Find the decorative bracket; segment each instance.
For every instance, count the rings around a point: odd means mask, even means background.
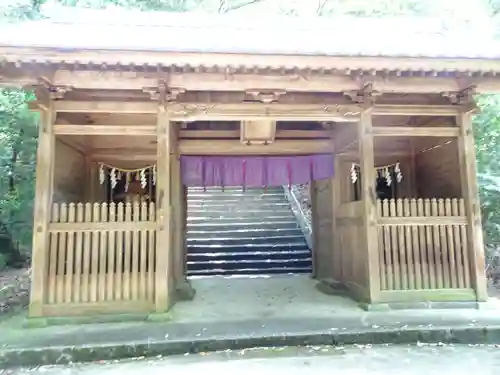
[[[373,89],[373,83],[366,83],[361,90],[355,91],[357,90],[343,92],[343,95],[353,102],[361,105],[364,107],[369,107],[375,104],[376,99],[384,93]]]
[[[279,101],[280,96],[285,95],[286,95],[286,91],[282,90],[261,90],[255,89],[257,90],[246,90],[245,93],[248,96],[252,97],[254,101],[257,101],[263,103],[268,104]]]
[[[475,106],[475,101],[474,96],[476,92],[476,85],[472,85],[459,91],[451,92],[442,92],[441,95],[449,100],[452,105],[458,105]]]
[[[52,100],[62,100],[67,92],[69,92],[73,90],[74,89],[70,86],[55,86],[50,83],[50,81],[45,78],[39,77],[38,81],[41,87],[43,87],[47,90],[49,98]]]
[[[174,102],[178,102],[178,97],[187,91],[183,88],[173,87],[169,87],[165,81],[161,81],[158,83],[158,87],[147,87],[143,88],[143,92],[150,94],[151,100],[157,101],[160,103]]]

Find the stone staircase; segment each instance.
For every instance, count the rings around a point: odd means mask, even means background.
[[[188,206],[187,239],[188,247],[187,272],[188,276],[222,275],[261,275],[310,273],[312,269],[311,251],[298,224],[282,187],[273,187],[266,190],[262,188],[248,188],[244,191],[240,188],[206,188],[188,188]]]

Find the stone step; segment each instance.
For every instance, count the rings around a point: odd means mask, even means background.
[[[275,253],[280,252],[310,251],[306,243],[301,241],[293,243],[287,243],[275,244],[270,242],[264,243],[251,243],[232,245],[214,243],[209,245],[189,244],[188,247],[188,254],[205,254],[218,253],[245,254],[249,252],[262,251],[266,251]]]
[[[240,186],[236,187],[226,187],[225,186],[223,190],[222,187],[205,187],[207,188],[199,187],[188,187],[187,192],[190,193],[224,193],[233,192],[249,194],[256,193],[279,193],[283,194],[283,186],[263,188],[261,187],[257,188],[249,187],[244,188]]]
[[[289,203],[286,197],[280,196],[274,196],[262,197],[264,196],[246,197],[230,196],[228,197],[217,197],[219,198],[209,197],[205,198],[201,197],[192,198],[188,198],[188,205],[202,204],[209,204],[232,203],[238,203],[251,204],[255,203],[262,204]]]
[[[202,208],[207,210],[211,210],[215,208],[224,208],[228,210],[233,210],[244,211],[247,209],[254,209],[260,207],[264,208],[273,207],[286,208],[290,209],[290,204],[288,201],[278,202],[268,202],[260,200],[251,201],[239,200],[232,200],[230,201],[209,201],[205,202],[201,201],[197,202],[190,202],[189,200],[187,206],[189,211],[191,208],[198,209]]]
[[[211,260],[234,262],[242,261],[240,262],[247,263],[253,260],[259,261],[272,260],[294,259],[296,260],[311,259],[311,251],[307,249],[308,250],[280,251],[256,251],[234,252],[222,252],[200,253],[191,253],[187,256],[188,261],[196,262],[213,261]]]
[[[195,245],[203,246],[204,245],[233,245],[231,246],[246,244],[265,244],[270,243],[277,244],[300,243],[307,244],[302,233],[294,235],[277,235],[273,236],[261,237],[256,236],[235,238],[234,237],[222,238],[188,238],[187,241],[188,247]]]
[[[276,192],[266,193],[254,192],[250,193],[242,192],[191,192],[187,194],[188,200],[201,199],[218,199],[239,198],[246,199],[267,198],[279,198],[286,199],[286,196],[284,196],[283,192]]]
[[[275,229],[273,230],[256,228],[248,229],[240,229],[215,231],[193,230],[189,231],[186,236],[188,240],[196,238],[201,239],[209,239],[232,238],[264,237],[287,236],[291,236],[304,235],[299,227],[292,229]]]
[[[268,267],[263,269],[259,268],[250,268],[228,269],[215,268],[196,270],[190,271],[188,268],[187,276],[205,276],[228,275],[251,275],[255,276],[260,275],[267,275],[290,274],[306,274],[312,272],[312,267],[311,266],[307,267]]]
[[[312,269],[312,255],[282,187],[241,189],[241,187],[223,188],[188,188],[187,243],[188,247],[187,262],[187,275],[192,276],[231,275],[261,275],[310,273]]]
[[[238,206],[232,207],[216,206],[218,207],[211,207],[209,210],[201,208],[188,208],[188,218],[193,217],[220,217],[222,216],[235,218],[236,217],[256,217],[254,216],[263,217],[270,216],[274,214],[279,215],[294,215],[289,207],[278,207],[272,208],[272,206],[266,206],[266,208],[246,208],[242,210],[237,207]]]
[[[303,268],[308,267],[311,261],[311,257],[303,259],[270,259],[260,260],[256,259],[248,260],[235,260],[231,261],[223,260],[197,261],[187,261],[188,269],[192,271],[214,268],[225,270],[234,270],[248,267],[249,268],[264,270],[270,268]]]
[[[258,218],[254,216],[236,216],[230,217],[220,214],[216,216],[208,216],[188,217],[187,220],[188,225],[193,224],[204,222],[221,223],[232,223],[236,222],[242,225],[255,222]],[[274,215],[270,216],[264,215],[261,217],[267,221],[281,221],[296,220],[291,212],[287,215]]]
[[[296,220],[292,220],[280,221],[267,221],[242,223],[240,222],[217,222],[209,221],[197,223],[192,222],[187,224],[187,232],[188,236],[191,231],[216,231],[238,229],[246,230],[251,229],[271,230],[286,229],[294,229],[299,227]]]

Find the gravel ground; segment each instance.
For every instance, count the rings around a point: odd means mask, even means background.
[[[0,371],[2,375],[20,375],[29,373],[51,375],[131,375],[140,374],[157,375],[170,373],[175,374],[216,373],[220,375],[249,374],[274,375],[278,374],[351,375],[377,374],[392,375],[434,375],[443,374],[466,375],[479,371],[482,375],[497,374],[500,367],[500,346],[458,346],[435,344],[420,344],[411,346],[361,346],[344,348],[327,346],[308,347],[268,348],[210,353],[162,358],[95,363],[8,370]]]
[[[30,276],[30,269],[8,269],[0,272],[0,320],[4,314],[5,315],[27,307],[29,300]]]

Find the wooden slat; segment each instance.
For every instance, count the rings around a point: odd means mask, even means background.
[[[390,232],[393,264],[394,272],[394,289],[401,289],[402,283],[402,278],[401,267],[400,256],[398,248],[398,226],[390,226],[389,228]],[[394,199],[389,201],[389,213],[392,217],[397,215],[396,206],[396,202]]]
[[[148,278],[147,276],[148,284],[148,300],[153,301],[155,300],[155,280],[154,276],[156,253],[156,230],[148,230]],[[156,220],[156,208],[154,203],[150,203],[149,208],[149,220],[154,221]]]
[[[89,297],[90,275],[92,257],[91,253],[93,249],[91,247],[91,240],[94,235],[97,237],[99,234],[96,232],[90,232],[86,231],[88,232],[83,232],[82,239],[83,253],[81,267],[81,283],[80,287],[81,293],[81,302],[89,302]],[[83,208],[83,212],[84,222],[88,223],[92,221],[92,203],[87,203],[82,206]],[[98,210],[98,204],[97,207]]]
[[[131,293],[132,265],[132,231],[124,231],[124,251],[123,259],[124,257],[123,288],[123,300],[131,300],[133,297]],[[132,205],[129,203],[125,203],[125,210],[124,221],[132,221]]]
[[[107,235],[108,242],[107,245],[107,267],[106,296],[106,300],[111,301],[115,299],[114,291],[116,287],[115,282],[115,275],[122,270],[117,270],[116,264],[116,260],[117,252],[121,251],[120,247],[117,251],[115,244],[117,231],[109,231]],[[109,204],[109,223],[113,223],[116,222],[116,204],[113,202]]]
[[[387,263],[385,259],[385,255],[384,253],[385,249],[384,244],[384,236],[383,231],[378,230],[378,244],[379,262],[380,284],[380,290],[387,290]],[[377,216],[382,216],[382,201],[377,200]]]
[[[124,240],[125,230],[118,229],[116,233],[116,239],[117,259],[115,277],[115,300],[119,301],[124,299],[124,289],[125,291],[124,283],[125,279],[124,274]],[[124,208],[124,204],[120,202],[117,206],[117,212],[116,223],[123,223],[125,217]]]
[[[139,266],[139,256],[140,250],[139,246],[140,244],[139,240],[140,232],[141,231],[135,230],[130,233],[132,238],[131,245],[131,297],[134,301],[139,299]],[[139,222],[140,218],[140,206],[135,203],[132,206],[132,217],[134,222]]]
[[[412,254],[414,262],[414,278],[415,282],[414,287],[416,289],[423,289],[422,274],[422,265],[423,261],[421,257],[421,252],[419,238],[419,227],[413,225],[411,228],[411,242]],[[412,198],[409,203],[410,207],[409,216],[414,217],[418,215],[417,200]]]
[[[147,275],[146,277],[148,271],[147,267],[148,243],[148,230],[142,230],[137,232],[140,237],[139,241],[139,274],[140,278],[139,283],[139,300],[147,300]],[[148,210],[148,206],[146,202],[141,203],[140,221],[145,221],[149,220]]]
[[[49,243],[50,245],[49,252],[48,283],[48,289],[47,291],[48,297],[47,299],[49,304],[56,302],[56,283],[57,267],[58,245],[58,233],[51,233]],[[59,207],[56,203],[52,206],[51,219],[53,221],[59,221]]]
[[[82,277],[83,255],[83,232],[75,232],[75,270],[73,284],[73,301],[80,303],[82,302]],[[81,202],[76,205],[76,226],[81,225],[84,221],[84,206]]]
[[[75,262],[78,258],[75,253],[76,253],[75,244],[76,246],[76,235],[73,231],[68,233],[67,250],[67,266],[65,284],[65,297],[64,302],[69,303],[73,302],[73,294],[74,276],[76,268],[74,265]],[[76,218],[76,205],[70,202],[68,210],[68,218],[67,222],[71,223],[75,222]]]
[[[107,253],[112,250],[107,247],[108,241],[108,236],[112,233],[109,231],[101,231],[99,241],[99,251],[97,255],[98,263],[98,301],[106,301],[106,262],[108,254]],[[109,222],[108,214],[109,210],[108,207],[108,203],[102,203],[100,213],[100,220],[105,222]],[[112,272],[109,269],[108,272]]]
[[[64,299],[64,289],[67,275],[67,271],[69,267],[66,263],[68,259],[68,250],[67,252],[68,237],[74,235],[69,233],[61,232],[59,234],[58,253],[58,257],[57,274],[60,279],[56,286],[57,290],[57,294],[56,303],[63,303]],[[68,208],[66,204],[64,204],[59,207],[60,213],[59,220],[57,221],[63,222],[67,222],[68,218]],[[63,276],[62,278],[59,276]]]
[[[90,292],[90,302],[94,302],[98,301],[98,296],[99,288],[98,283],[99,273],[98,271],[100,246],[100,236],[103,233],[98,231],[94,231],[92,232],[84,232],[87,234],[92,235],[91,262],[91,275],[90,277],[92,288]],[[102,220],[101,215],[101,209],[100,211],[101,204],[95,202],[92,206],[92,222],[99,222]]]

